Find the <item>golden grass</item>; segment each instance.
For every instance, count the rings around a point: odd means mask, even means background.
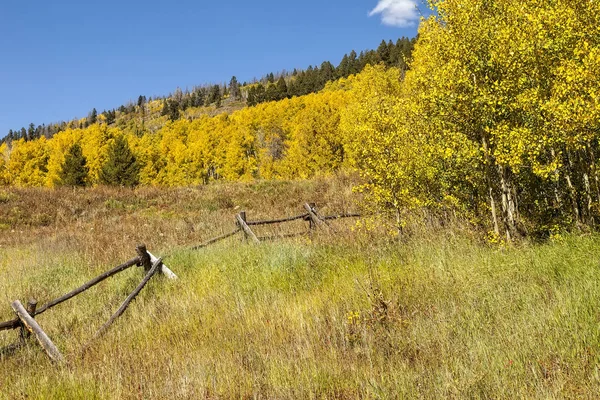
[[[12,356],[0,357],[0,398],[105,398],[109,399],[284,398],[596,398],[600,390],[600,278],[597,273],[600,236],[568,237],[561,242],[504,249],[492,248],[450,229],[422,234],[399,243],[365,232],[252,245],[233,239],[197,252],[185,248],[233,226],[233,214],[243,208],[257,218],[291,215],[300,212],[299,204],[313,199],[324,206],[326,212],[355,211],[349,181],[325,180],[312,182],[243,184],[174,190],[142,189],[134,192],[107,188],[73,192],[11,191],[5,195],[11,199],[0,205],[0,216],[16,207],[22,215],[0,234],[0,319],[11,319],[10,301],[34,296],[42,303],[71,289],[109,267],[132,257],[134,244],[144,240],[181,278],[176,281],[154,279],[118,323],[83,356],[80,349],[141,279],[142,271],[134,269],[37,318],[70,362],[62,369],[52,366],[34,342]],[[16,339],[16,332],[1,332],[0,347]],[[48,213],[51,223],[35,224],[38,213]],[[337,228],[347,232],[343,221]]]

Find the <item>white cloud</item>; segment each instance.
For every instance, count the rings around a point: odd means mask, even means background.
[[[369,16],[381,15],[383,24],[392,26],[403,27],[413,26],[419,19],[419,15],[416,2],[413,0],[379,0],[379,2],[375,8],[369,13]]]

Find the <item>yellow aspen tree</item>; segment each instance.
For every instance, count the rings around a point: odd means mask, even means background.
[[[158,175],[159,183],[166,186],[183,186],[188,183],[186,167],[187,161],[186,157],[187,143],[187,137],[190,124],[188,120],[178,120],[176,121],[167,123],[161,130],[160,153],[164,160],[164,167]]]
[[[9,151],[8,147],[6,143],[2,143],[0,146],[0,186],[9,186],[11,183],[11,177],[7,169],[7,165],[9,157]]]
[[[49,157],[49,151],[46,138],[43,137],[37,140],[27,142],[22,139],[13,142],[10,157],[7,168],[13,184],[19,187],[41,187],[45,185],[47,172],[47,165]]]
[[[47,170],[46,181],[45,185],[49,187],[55,187],[61,184],[61,180],[60,176],[65,161],[65,157],[71,147],[76,143],[80,141],[82,131],[68,129],[53,136],[48,142],[49,156]]]

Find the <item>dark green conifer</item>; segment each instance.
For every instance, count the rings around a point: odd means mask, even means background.
[[[240,99],[241,97],[241,93],[239,84],[237,78],[233,75],[229,84],[229,89],[231,96],[235,99]]]
[[[88,121],[89,125],[95,124],[97,121],[97,111],[94,107],[93,109],[90,113],[89,118],[88,116]]]
[[[86,180],[89,170],[86,159],[83,155],[81,147],[78,143],[71,146],[65,157],[65,160],[60,174],[61,184],[68,186],[86,186]]]
[[[388,45],[385,41],[386,40],[382,40],[377,50],[377,61],[385,63],[387,65],[389,65],[390,61],[390,53]]]
[[[280,77],[276,84],[277,94],[277,100],[281,100],[287,98],[288,96],[288,90],[286,82],[283,76],[281,77]]]
[[[117,136],[108,151],[108,157],[100,172],[100,179],[103,184],[109,185],[133,187],[139,183],[139,166],[135,156],[132,152],[124,136]]]

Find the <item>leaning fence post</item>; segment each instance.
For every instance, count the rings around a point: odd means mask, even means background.
[[[312,209],[313,211],[316,206],[316,203],[308,203],[310,210],[307,210],[309,214],[308,213],[309,228],[311,231],[316,230],[317,226],[313,220],[311,216]]]
[[[152,267],[151,257],[150,256],[147,251],[146,245],[145,244],[141,244],[137,246],[136,251],[140,259],[140,263],[144,268],[145,273],[148,273]]]
[[[31,317],[34,319],[37,308],[38,301],[34,299],[30,299],[28,302],[26,310]],[[22,341],[30,337],[30,332],[24,327],[26,326],[22,326],[20,332],[20,337]]]
[[[315,203],[307,203],[303,206],[308,213],[309,220],[310,222],[310,226],[311,230],[315,230],[317,227],[321,227],[323,223],[316,214],[314,210],[315,210]]]
[[[136,251],[140,259],[140,263],[144,268],[146,274],[148,273],[158,258],[148,251],[145,244],[141,244],[137,246]],[[177,275],[167,267],[161,262],[160,268],[159,272],[165,276],[170,279],[178,279]]]
[[[137,296],[155,274],[159,271],[162,264],[162,258],[159,258],[154,262],[149,271],[145,276],[142,281],[126,299],[116,312],[116,313],[112,315],[108,321],[97,331],[92,340],[94,340],[98,338],[106,332],[107,330],[114,322],[117,319],[123,314],[130,304]],[[84,353],[91,343],[91,342],[84,348]]]
[[[36,336],[36,338],[51,360],[57,362],[63,362],[64,360],[62,355],[39,325],[24,308],[20,302],[17,300],[12,303],[13,309],[24,326],[32,333]]]
[[[246,216],[246,212],[243,211],[236,215],[237,224],[238,224],[243,231],[246,239],[250,238],[256,243],[260,243],[260,241],[254,233],[247,224]]]

